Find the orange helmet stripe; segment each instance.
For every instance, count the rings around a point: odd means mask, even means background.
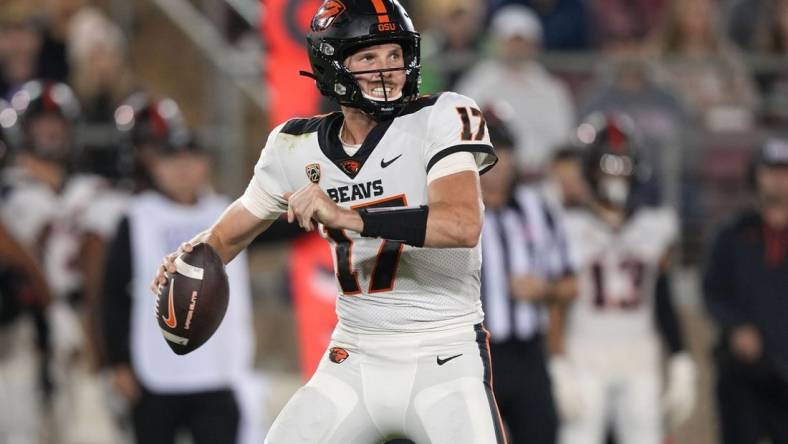
[[[378,16],[379,23],[385,23],[390,21],[386,8],[382,0],[371,0]]]

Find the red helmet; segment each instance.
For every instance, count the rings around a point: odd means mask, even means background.
[[[10,99],[10,104],[17,116],[16,122],[7,128],[10,142],[17,149],[29,152],[39,157],[54,161],[65,162],[70,161],[75,144],[74,127],[79,122],[80,114],[80,106],[78,100],[69,86],[63,83],[40,80],[26,82]],[[61,123],[52,125],[42,125],[37,122],[50,117],[56,117]]]

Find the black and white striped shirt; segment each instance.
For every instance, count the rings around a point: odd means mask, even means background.
[[[535,275],[550,280],[572,272],[565,236],[560,219],[560,214],[533,188],[522,186],[515,190],[510,201],[506,206],[496,209],[486,209],[482,238],[483,255],[481,292],[486,325],[494,342],[503,342],[511,339],[528,340],[541,331],[546,322],[546,313],[539,304],[515,300],[511,294],[510,277],[518,275]]]

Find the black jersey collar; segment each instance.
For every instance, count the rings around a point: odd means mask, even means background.
[[[371,130],[357,152],[352,156],[348,156],[342,145],[339,135],[345,116],[340,112],[335,112],[323,117],[318,126],[318,142],[321,150],[342,172],[352,179],[356,177],[370,155],[380,142],[396,118],[416,112],[426,107],[434,105],[437,101],[439,95],[421,97],[407,105],[403,109],[396,117],[381,121]]]

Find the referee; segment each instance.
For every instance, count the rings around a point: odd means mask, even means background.
[[[496,397],[512,443],[552,444],[556,441],[558,421],[546,365],[543,333],[547,326],[547,303],[556,297],[554,289],[574,287],[564,237],[557,215],[542,196],[531,188],[517,185],[513,154],[514,140],[504,122],[492,112],[486,112],[485,117],[492,142],[498,155],[498,165],[481,178],[485,215],[482,237],[483,256],[481,293],[486,325],[491,334],[491,349]]]

